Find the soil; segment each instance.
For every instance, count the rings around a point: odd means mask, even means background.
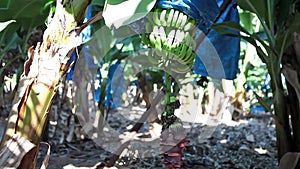
[[[176,115],[180,117],[188,134],[187,139],[191,142],[184,148],[183,169],[273,169],[278,167],[275,130],[275,125],[271,114],[266,112],[250,113],[246,116],[238,118],[234,121],[224,115],[219,117],[218,115],[212,116],[197,112],[197,100],[181,100],[182,104],[180,109],[177,110]],[[86,137],[77,141],[65,142],[61,144],[51,144],[51,150],[50,159],[47,169],[86,169],[99,168],[104,160],[110,158],[125,140],[131,140],[130,144],[124,150],[119,159],[112,168],[127,169],[136,169],[143,168],[155,169],[164,168],[160,148],[160,131],[161,127],[159,124],[146,122],[138,133],[129,133],[130,128],[136,123],[145,110],[145,105],[141,104],[136,106],[130,105],[124,106],[110,111],[107,118],[108,120],[104,128],[105,134],[94,138]],[[45,155],[46,147],[41,146],[41,151],[39,157],[40,162]],[[0,134],[2,133],[5,125],[5,119],[1,118],[0,129]],[[161,108],[158,107],[158,112],[161,113]]]
[[[214,123],[207,122],[210,120],[215,120],[215,118],[207,115],[199,115],[186,111],[182,111],[185,112],[177,115],[183,117],[183,123],[188,135],[187,139],[191,142],[184,150],[185,155],[183,159],[184,164],[182,168],[204,169],[273,169],[278,167],[277,156],[275,130],[274,122],[269,113],[262,113],[258,115],[250,115],[235,121],[229,120],[219,119]],[[108,122],[105,128],[114,132],[108,131],[104,138],[99,140],[95,139],[87,139],[53,146],[49,163],[48,169],[71,169],[98,168],[103,160],[110,158],[119,146],[124,138],[128,140],[130,133],[124,134],[129,128],[130,124],[133,125],[140,116],[144,110],[143,106],[129,107],[124,107],[111,111],[108,118]],[[112,168],[128,169],[145,168],[163,168],[159,135],[160,127],[157,123],[154,127],[146,123],[123,152],[120,158]],[[114,133],[116,137],[113,137],[111,133]],[[116,138],[118,135],[120,139]]]

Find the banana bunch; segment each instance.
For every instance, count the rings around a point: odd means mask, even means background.
[[[156,7],[158,8],[154,8],[153,12],[149,14],[149,21],[145,24],[146,32],[141,35],[143,43],[154,50],[154,55],[151,57],[149,57],[149,61],[156,65],[160,63],[168,61],[169,65],[167,66],[173,71],[179,73],[186,73],[192,68],[196,54],[195,53],[196,44],[195,35],[197,28],[196,20],[176,9],[165,9]]]

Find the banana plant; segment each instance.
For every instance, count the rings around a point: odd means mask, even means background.
[[[235,107],[245,112],[249,112],[251,107],[257,104],[263,106],[266,111],[270,112],[270,107],[271,99],[267,97],[270,93],[269,80],[267,70],[265,65],[257,55],[256,52],[255,47],[243,39],[240,44],[241,48],[241,53],[239,67],[240,72],[235,80],[236,88],[236,96]],[[257,17],[253,13],[240,9],[239,12],[240,19],[240,23],[244,28],[250,32],[261,32],[261,25]],[[250,90],[256,94],[250,95],[250,101],[245,100],[246,91]],[[256,95],[261,97],[256,98]]]
[[[180,168],[182,165],[183,149],[189,142],[186,138],[187,134],[184,130],[181,120],[174,114],[175,109],[180,108],[180,102],[176,97],[178,93],[174,79],[178,80],[180,75],[184,74],[190,71],[194,63],[196,43],[195,33],[197,29],[196,20],[177,9],[171,8],[167,9],[156,6],[148,16],[148,21],[146,21],[146,32],[141,35],[143,43],[154,51],[148,57],[149,61],[155,66],[165,71],[164,78],[164,86],[165,100],[164,98],[165,109],[161,116],[162,125],[161,144],[164,157],[164,163],[167,168]]]
[[[10,113],[6,130],[2,140],[0,157],[6,161],[13,160],[13,163],[1,163],[0,167],[29,168],[27,169],[35,168],[35,163],[37,156],[39,145],[48,116],[49,109],[51,105],[54,96],[57,91],[56,87],[68,68],[67,63],[74,48],[81,44],[81,39],[78,35],[82,29],[82,24],[86,9],[90,3],[90,1],[77,0],[71,1],[63,1],[57,0],[56,9],[54,15],[50,13],[47,24],[47,28],[44,33],[43,38],[43,42],[38,43],[36,47],[30,47],[28,50],[28,59],[24,65],[24,71],[19,81],[18,91],[15,96],[12,109]],[[15,144],[7,144],[16,140],[17,144],[20,139],[30,141],[36,148],[28,149],[25,144],[17,145],[19,147],[9,147],[11,146],[15,146]],[[11,148],[17,148],[21,153],[12,155]],[[20,159],[23,161],[16,161],[13,155],[22,156],[26,160],[22,160],[22,157],[16,159]],[[19,11],[18,15],[23,11]]]
[[[152,65],[154,67],[162,69],[166,72],[164,77],[165,85],[165,98],[164,103],[166,106],[165,111],[162,115],[163,130],[162,133],[162,147],[164,155],[164,162],[167,168],[179,168],[182,164],[181,158],[183,157],[182,150],[188,142],[185,140],[186,134],[180,121],[174,114],[174,110],[179,107],[178,101],[176,98],[174,84],[172,86],[174,74],[183,74],[189,71],[193,65],[195,56],[194,50],[196,46],[195,33],[197,29],[196,21],[189,16],[178,10],[172,8],[168,9],[163,9],[158,7],[154,7],[156,1],[152,0],[148,0],[138,4],[131,1],[118,1],[108,0],[105,5],[103,15],[107,26],[111,28],[119,28],[124,25],[131,23],[136,20],[146,16],[148,20],[145,26],[147,32],[142,32],[139,29],[143,43],[148,47],[153,50],[153,55],[149,54],[147,58]],[[124,8],[128,9],[125,14],[111,13],[113,11],[124,9]],[[136,9],[133,12],[132,8]]]
[[[292,36],[295,32],[300,31],[300,26],[299,22],[300,17],[299,8],[299,0],[287,0],[289,1],[279,0],[275,1],[271,0],[260,1],[250,0],[237,0],[239,7],[256,15],[260,22],[261,26],[260,30],[258,31],[249,30],[238,24],[230,22],[218,24],[214,24],[213,28],[224,34],[231,36],[237,36],[242,38],[255,47],[257,53],[260,58],[266,65],[269,74],[271,78],[271,87],[273,96],[272,100],[274,112],[274,117],[276,124],[276,131],[278,154],[279,159],[286,153],[292,151],[300,152],[300,129],[299,131],[300,117],[298,103],[291,105],[288,99],[294,92],[291,90],[287,90],[288,94],[286,94],[282,77],[282,72],[287,77],[287,71],[281,71],[286,70],[287,64],[284,60],[292,60],[297,56],[293,55],[286,58],[286,53],[289,51],[290,47],[294,45]],[[230,29],[236,30],[240,32],[240,35],[235,35],[230,32]],[[292,121],[290,128],[289,117],[290,113]],[[292,67],[297,71],[300,67]],[[292,86],[296,88],[300,86]],[[292,108],[296,107],[296,111]],[[293,110],[293,112],[289,112],[289,110]]]
[[[49,12],[49,9],[54,0],[29,1],[31,2],[16,0],[2,0],[0,7],[0,22],[11,23],[8,25],[6,25],[6,29],[2,30],[3,27],[1,25],[0,38],[0,97],[4,98],[3,97],[4,93],[4,86],[5,84],[4,77],[9,74],[13,74],[17,78],[12,79],[14,83],[18,83],[18,80],[23,70],[23,64],[27,54],[27,50],[30,45],[28,42],[33,40],[33,33],[35,29],[39,26],[43,25]],[[0,106],[10,103],[12,99],[2,99],[0,102]],[[6,93],[13,97],[14,93],[14,89],[11,93]]]

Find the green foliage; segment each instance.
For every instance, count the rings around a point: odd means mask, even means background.
[[[281,20],[275,20],[276,12],[279,11],[279,15],[285,11],[280,9],[285,8],[289,1],[276,1],[276,4],[272,0],[261,1],[247,0],[237,0],[240,7],[247,11],[253,12],[258,18],[263,28],[263,30],[266,35],[267,39],[264,38],[264,36],[261,36],[261,32],[253,32],[249,31],[244,27],[236,23],[229,22],[225,23],[215,24],[213,28],[224,34],[231,36],[237,36],[242,38],[253,45],[256,49],[259,56],[266,65],[270,73],[274,73],[278,74],[280,71],[280,64],[282,55],[285,49],[290,45],[289,40],[291,33],[296,30],[300,28],[300,23],[295,21],[300,20],[299,13],[290,16],[289,19],[284,21],[284,23],[280,23]],[[242,33],[239,35],[233,34],[226,29],[233,29]],[[277,30],[274,30],[275,22]],[[244,26],[248,26],[250,24],[244,24]],[[284,27],[280,27],[280,25],[285,25]],[[276,5],[276,11],[274,11],[275,6]]]
[[[103,16],[105,20],[107,26],[111,28],[113,25],[115,28],[119,28],[121,26],[129,24],[135,21],[144,17],[148,14],[155,4],[157,0],[106,0],[105,7],[104,6]],[[117,11],[123,11],[121,12],[115,12]]]
[[[5,22],[0,22],[0,32],[4,30],[8,25],[16,21],[14,20],[10,20]]]
[[[33,29],[38,26],[44,24],[46,18],[49,12],[50,5],[55,2],[52,0],[1,0],[2,2],[7,4],[7,8],[0,9],[0,22],[10,20],[16,21],[5,28],[7,29],[0,31],[0,50],[1,48],[0,57],[0,61],[4,54],[10,49],[14,49],[19,46],[20,52],[25,54],[27,50],[26,41],[29,37]]]
[[[43,24],[48,14],[49,10],[49,5],[53,3],[53,0],[52,1],[46,0],[0,0],[2,1],[6,1],[7,4],[9,4],[7,9],[4,9],[0,10],[0,21],[4,21],[11,20],[11,19],[16,20],[16,23],[12,25],[9,29],[3,32],[0,36],[3,41],[3,36],[9,36],[15,32],[19,29],[23,30],[29,30],[35,27],[36,26]]]
[[[265,0],[261,1],[253,0],[237,0],[238,4],[241,8],[256,14],[257,18],[258,17],[262,24],[267,34],[270,41],[273,41],[272,32],[273,34],[274,19],[273,14],[274,16],[274,0]]]
[[[289,122],[288,107],[286,97],[284,93],[284,86],[281,74],[282,62],[282,58],[284,53],[293,42],[291,39],[293,33],[300,30],[300,26],[299,22],[300,16],[298,8],[298,1],[288,0],[266,0],[262,1],[248,0],[237,0],[238,5],[244,10],[251,12],[257,16],[263,29],[264,34],[256,31],[252,32],[237,24],[229,23],[223,23],[215,25],[214,27],[223,33],[232,36],[236,36],[242,38],[255,47],[258,55],[265,64],[271,79],[270,84],[273,96],[272,99],[275,115],[278,122],[276,126],[278,146],[278,157],[281,158],[286,152],[290,151],[294,144],[299,142],[300,137],[296,137],[292,138],[291,133],[291,128]],[[223,29],[225,28],[231,28],[242,33],[239,35],[235,35]],[[257,99],[261,102],[262,105],[266,106],[262,99],[257,95]],[[297,128],[296,124],[299,124],[299,118],[296,123],[292,123],[293,127],[292,129]],[[290,116],[298,117],[293,115],[293,113],[299,113],[294,111]],[[294,133],[299,132],[294,129]],[[265,34],[266,38],[263,35]]]
[[[240,23],[242,27],[244,27],[247,31],[248,29],[250,33],[252,31],[255,29],[253,29],[255,25],[254,25],[253,21],[255,17],[251,12],[241,10],[239,11],[243,11],[239,13],[240,17]]]
[[[96,6],[104,6],[105,4],[105,0],[93,0],[91,3],[91,5]]]
[[[271,108],[270,104],[267,99],[260,96],[255,92],[254,91],[255,96],[260,104],[264,107],[266,111],[271,112]]]
[[[90,4],[90,0],[73,0],[71,1],[64,1],[64,6],[65,10],[69,12],[69,13],[73,15],[77,23],[81,23],[84,20],[86,12],[85,10],[82,10],[82,7],[88,6]]]

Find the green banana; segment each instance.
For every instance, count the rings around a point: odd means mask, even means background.
[[[154,35],[153,32],[149,34],[150,46],[151,47],[155,47],[155,42],[156,40]]]
[[[154,25],[153,30],[151,33],[153,33],[156,37],[159,33],[159,26],[158,25]]]
[[[160,25],[159,13],[160,14],[162,10],[161,8],[156,8],[152,14],[152,20],[155,25]]]
[[[171,54],[172,52],[172,57],[173,55],[172,59],[175,57],[177,57],[177,51],[180,45],[180,43],[174,43],[174,41],[171,47],[170,52]]]
[[[191,56],[190,55],[189,60],[186,61],[188,66],[191,67],[193,67],[194,62],[196,55],[197,54],[193,52]]]
[[[179,57],[181,51],[182,45],[182,43],[180,43],[176,44],[173,48],[172,46],[171,52],[173,55],[172,60],[176,60],[177,61]]]
[[[179,10],[175,9],[170,9],[154,8],[152,15],[153,16],[149,15],[149,20],[152,21],[145,24],[147,32],[141,35],[141,39],[144,44],[148,46],[153,48],[153,56],[148,60],[152,63],[156,65],[166,66],[166,63],[169,62],[174,65],[172,69],[174,72],[181,73],[185,73],[190,70],[193,65],[195,56],[194,50],[196,46],[196,42],[194,38],[194,32],[196,25],[196,21],[192,18],[185,14]],[[150,33],[149,35],[146,33]]]
[[[157,40],[155,47],[157,55],[159,56],[167,59],[168,57],[168,53],[163,47],[163,43],[162,39],[160,35],[157,35],[156,38],[156,42]]]
[[[158,35],[154,35],[155,37],[155,47],[156,51],[161,52],[162,50],[161,37]]]
[[[178,29],[177,28],[174,40],[172,47],[173,47],[182,42],[183,42],[185,35],[185,34],[182,30]]]
[[[182,59],[182,61],[186,64],[189,62],[187,61],[191,59],[190,58],[192,55],[193,51],[191,47],[188,47],[187,51],[186,51],[185,55]]]
[[[147,46],[150,46],[151,45],[150,41],[146,35],[146,33],[144,33],[141,35],[141,39],[143,43]]]
[[[167,47],[169,50],[172,46],[174,38],[175,40],[175,35],[176,31],[174,29],[170,31],[167,38]]]
[[[148,46],[152,46],[151,45],[149,38],[148,39],[147,35],[152,32],[152,28],[153,28],[151,23],[150,22],[146,22],[145,24],[146,32],[141,35],[141,39],[144,44]]]
[[[187,21],[188,17],[188,16],[184,14],[180,25],[179,28],[179,29],[183,29]]]
[[[172,45],[169,49],[169,52],[171,56],[170,59],[173,60],[177,60],[178,56],[178,55],[180,52],[179,51],[180,47],[180,43],[175,42],[174,44],[174,41]]]
[[[190,32],[186,32],[184,36],[185,42],[187,45],[193,49],[197,48],[196,47],[196,40],[191,36]]]
[[[188,22],[184,27],[184,31],[190,31],[194,29],[195,29],[196,25],[196,21],[195,20],[191,18],[191,19],[188,20]]]
[[[162,44],[164,44],[166,42],[167,38],[165,31],[163,26],[160,26],[159,29],[159,34],[161,37]]]
[[[182,12],[180,12],[178,16],[178,18],[175,26],[176,28],[180,28],[181,23],[183,19],[183,16],[186,15]]]
[[[167,9],[162,9],[162,10],[160,14],[160,25],[162,26],[166,26],[167,25],[166,18]]]
[[[173,9],[169,9],[169,14],[168,15],[167,22],[166,26],[169,27],[171,26],[171,24],[174,14],[174,9],[172,8]]]
[[[178,55],[178,56],[177,60],[182,63],[182,60],[186,54],[188,47],[186,44],[182,43],[181,45],[180,52]]]
[[[175,10],[172,21],[171,26],[174,27],[175,27],[179,16],[179,12],[181,12],[179,10]]]

